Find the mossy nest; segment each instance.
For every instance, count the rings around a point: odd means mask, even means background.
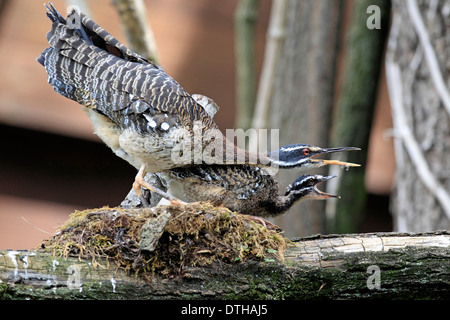
[[[181,273],[183,267],[212,266],[223,263],[232,264],[253,260],[262,261],[283,260],[283,250],[291,243],[277,230],[270,229],[244,215],[232,212],[224,207],[214,207],[207,203],[192,203],[194,204],[162,206],[142,209],[104,208],[80,211],[76,211],[54,236],[44,242],[41,247],[57,256],[72,256],[92,260],[94,266],[108,267],[112,261],[122,269],[146,275],[160,271],[168,276]],[[141,232],[145,223],[162,215],[170,216],[167,221],[164,221],[155,250],[149,251],[140,249]]]

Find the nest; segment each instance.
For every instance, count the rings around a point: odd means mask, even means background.
[[[142,209],[104,208],[74,212],[56,234],[42,244],[44,250],[52,252],[55,256],[70,257],[77,257],[81,259],[91,259],[94,267],[108,268],[112,262],[120,268],[128,271],[146,275],[150,273],[159,272],[168,275],[180,274],[184,267],[213,266],[224,263],[233,264],[254,260],[259,261],[284,261],[282,251],[291,243],[277,230],[269,229],[247,216],[232,212],[225,207],[215,207],[207,203],[195,203],[184,205],[173,205]],[[152,251],[142,249],[140,245],[142,232],[144,225],[159,221],[164,223],[160,227],[161,231],[156,237],[156,245]],[[157,219],[163,216],[168,216],[166,220]]]

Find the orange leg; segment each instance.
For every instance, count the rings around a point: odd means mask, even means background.
[[[176,205],[186,204],[186,203],[178,199],[159,189],[153,186],[146,182],[144,178],[146,173],[145,170],[145,165],[142,165],[135,178],[135,180],[133,184],[133,188],[138,196],[142,199],[142,194],[141,187],[143,187],[153,192],[158,194],[165,198],[173,204]]]

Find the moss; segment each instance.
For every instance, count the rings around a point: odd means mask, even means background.
[[[284,261],[282,252],[290,243],[279,231],[267,228],[255,222],[248,216],[235,213],[223,207],[214,207],[207,203],[192,203],[194,204],[164,206],[142,209],[104,208],[74,212],[56,235],[44,242],[45,250],[62,257],[74,256],[83,259],[91,259],[94,267],[99,266],[99,259],[106,259],[108,268],[111,262],[120,268],[139,275],[147,279],[155,272],[161,272],[169,277],[180,274],[185,267],[202,266],[212,266],[220,264],[234,264],[249,261]],[[155,250],[151,252],[140,250],[139,245],[142,226],[150,219],[160,215],[164,212],[171,214]]]
[[[8,300],[12,299],[14,295],[11,289],[7,284],[8,283],[0,282],[0,300]]]

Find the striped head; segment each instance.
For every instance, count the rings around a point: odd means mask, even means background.
[[[340,198],[340,196],[334,195],[329,194],[319,190],[317,186],[321,183],[336,177],[336,175],[331,176],[313,175],[302,175],[297,178],[291,185],[289,185],[286,191],[285,196],[290,196],[295,198],[295,201],[299,200],[314,199],[321,200],[319,199],[336,198]]]
[[[321,155],[343,151],[360,150],[360,148],[352,147],[330,148],[322,148],[305,144],[289,144],[269,153],[269,157],[272,161],[272,164],[281,168],[293,168],[297,167],[306,168],[314,168],[329,165],[338,165],[348,167],[356,167],[361,165],[334,160],[325,160],[315,158]]]

